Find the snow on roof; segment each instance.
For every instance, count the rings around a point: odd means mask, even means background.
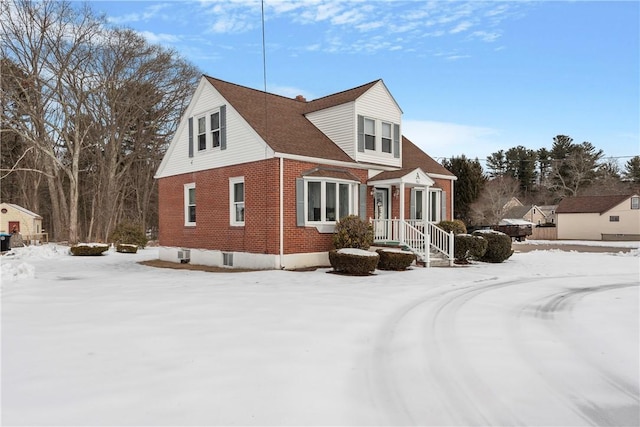
[[[504,218],[506,219],[502,219],[499,223],[499,225],[534,225],[536,224],[522,219],[516,218]]]

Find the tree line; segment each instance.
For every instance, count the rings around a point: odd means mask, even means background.
[[[506,212],[506,203],[516,196],[523,204],[555,205],[564,197],[584,195],[617,194],[626,194],[640,191],[640,156],[635,156],[628,159],[622,169],[616,160],[605,158],[604,152],[589,142],[576,143],[569,135],[557,135],[553,140],[551,149],[543,148],[533,150],[520,145],[506,150],[500,150],[489,155],[486,159],[486,170],[483,169],[478,159],[472,160],[463,155],[442,161],[443,165],[458,177],[454,187],[455,216],[470,225],[496,224]]]
[[[74,242],[84,239],[88,241],[105,241],[120,221],[134,222],[148,230],[157,224],[157,194],[154,176],[201,73],[174,51],[152,44],[130,29],[109,26],[105,18],[96,14],[88,5],[54,0],[12,0],[0,2],[0,41],[2,50],[0,60],[1,122],[0,196],[3,201],[19,204],[43,216],[44,226],[52,239]]]

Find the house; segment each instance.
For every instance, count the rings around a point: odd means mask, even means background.
[[[22,235],[23,239],[27,241],[39,241],[42,237],[42,217],[34,212],[15,204],[7,203],[0,203],[0,233],[12,233],[16,232]]]
[[[156,174],[159,188],[159,251],[161,260],[238,268],[291,269],[328,264],[328,256],[336,221],[346,215],[353,214],[372,221],[377,241],[393,241],[410,247],[428,265],[431,249],[452,256],[452,240],[433,224],[452,217],[454,175],[402,135],[402,111],[381,79],[309,102],[302,97],[288,98],[209,77],[203,75]]]
[[[524,205],[511,207],[505,214],[501,222],[509,221],[513,223],[516,220],[525,221],[534,225],[546,224],[547,220],[543,210],[534,204],[535,205]]]
[[[640,197],[637,193],[629,195],[616,195],[569,197],[562,200],[556,209],[558,239],[601,240],[640,240]]]

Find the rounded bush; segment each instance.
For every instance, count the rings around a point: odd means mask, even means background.
[[[109,245],[105,244],[79,244],[71,247],[70,248],[71,253],[75,256],[100,256],[104,252],[109,249]]]
[[[411,252],[394,249],[378,249],[376,251],[380,257],[377,269],[378,268],[382,270],[390,270],[399,271],[406,270],[416,259],[416,255]]]
[[[137,253],[138,247],[137,245],[131,244],[117,244],[116,249],[117,252],[122,253]]]
[[[452,232],[457,235],[458,234],[466,234],[467,230],[465,225],[463,221],[457,219],[452,221],[441,221],[436,225],[440,228],[448,232]]]
[[[479,236],[483,238],[488,242],[485,254],[480,259],[480,261],[495,263],[500,263],[506,260],[513,254],[511,237],[502,232],[491,230],[479,230],[473,233],[474,236]]]
[[[488,241],[481,236],[465,234],[458,234],[454,236],[454,256],[456,260],[460,262],[467,262],[470,260],[479,260],[485,255],[488,245]]]
[[[373,242],[373,229],[371,225],[368,221],[362,220],[358,215],[349,215],[341,219],[336,223],[335,230],[333,237],[333,245],[335,249],[349,248],[368,249]]]
[[[346,274],[357,275],[367,275],[375,270],[380,257],[377,253],[359,249],[348,249],[329,250],[329,261],[334,270],[334,271]]]
[[[137,246],[143,248],[148,244],[148,240],[142,226],[129,221],[125,221],[118,224],[110,236],[110,242],[117,244],[132,244]]]

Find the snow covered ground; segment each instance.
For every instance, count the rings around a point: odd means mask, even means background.
[[[372,277],[350,277],[328,274],[326,268],[311,272],[212,273],[145,267],[136,261],[157,258],[157,250],[150,247],[134,255],[109,251],[100,257],[73,257],[64,247],[51,245],[18,249],[0,258],[2,274],[2,425],[506,425],[638,425],[640,408],[639,253],[637,242],[629,253],[586,253],[543,250],[514,254],[507,262],[450,268],[418,268],[404,272],[378,272]]]

